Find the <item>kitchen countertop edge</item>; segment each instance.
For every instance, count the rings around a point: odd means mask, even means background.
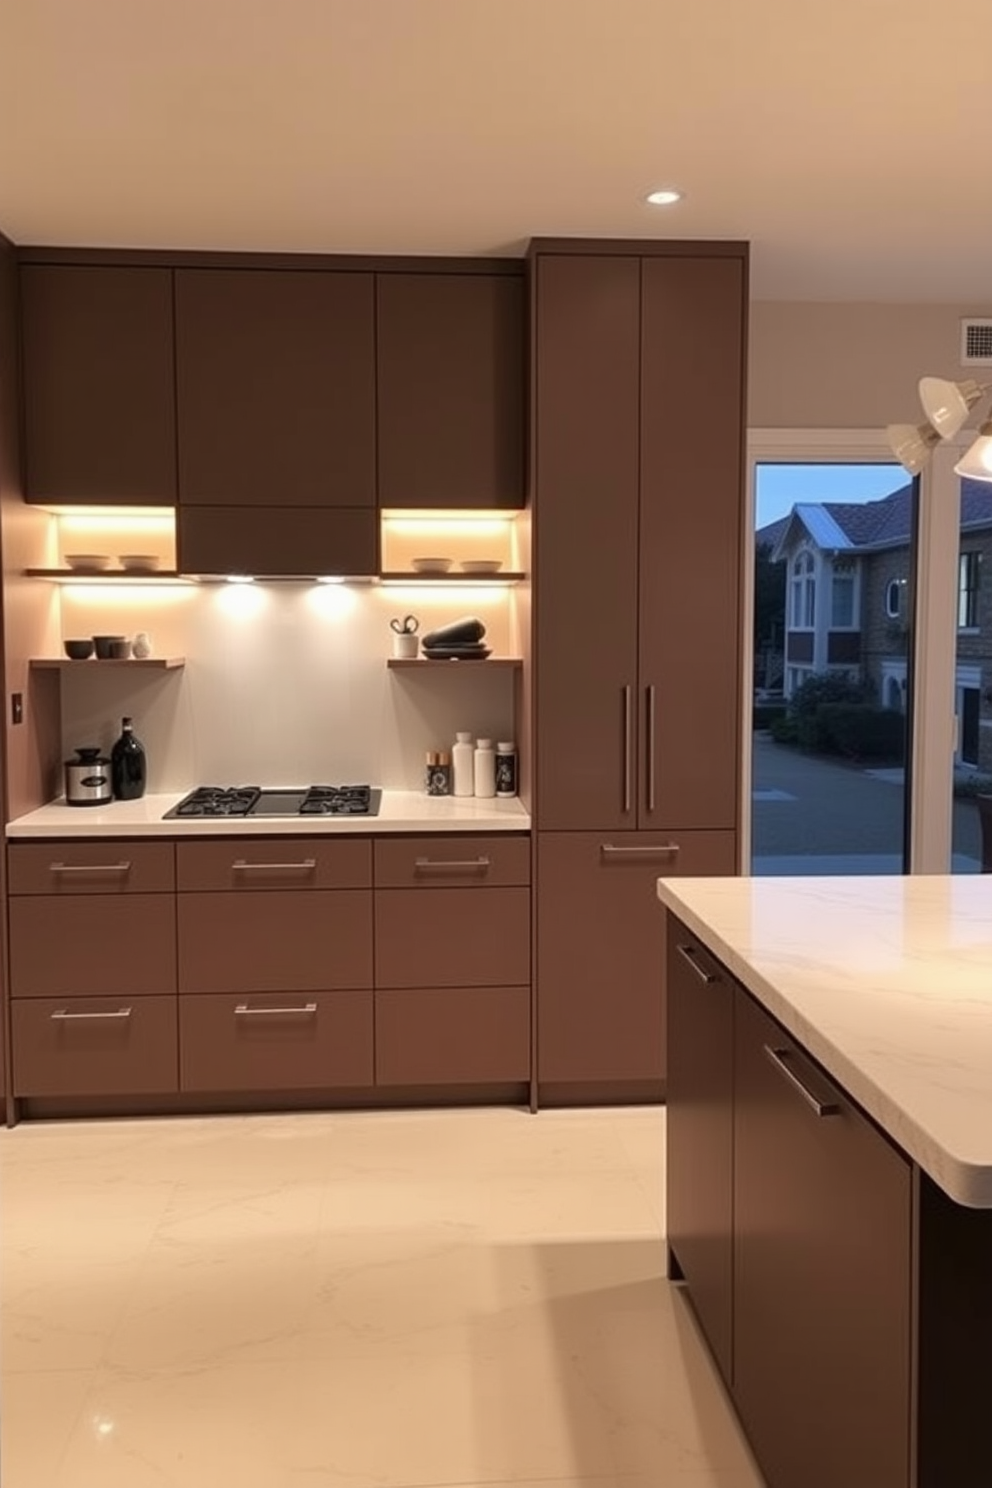
[[[658,879],[657,896],[907,1155],[955,1202],[970,1208],[992,1208],[992,991],[992,878],[935,875],[894,878],[801,879],[743,878]]]
[[[530,814],[517,798],[500,800],[426,796],[420,792],[384,790],[379,814],[374,817],[275,817],[164,819],[164,815],[189,792],[150,794],[135,802],[118,802],[96,807],[71,806],[61,799],[12,820],[5,826],[8,841],[62,838],[176,838],[232,836],[318,836],[445,833],[531,832]]]

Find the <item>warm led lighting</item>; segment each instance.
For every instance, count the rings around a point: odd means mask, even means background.
[[[339,620],[353,612],[358,605],[358,595],[356,589],[343,583],[318,584],[307,587],[304,600],[306,607],[315,616],[325,619]]]
[[[332,585],[343,585],[346,581],[345,576],[328,575],[317,575],[316,580],[317,584]]]
[[[253,583],[235,583],[220,584],[213,592],[213,601],[217,608],[227,615],[242,620],[260,613],[272,601],[264,586]]]
[[[196,586],[190,582],[179,578],[158,579],[144,583],[140,581],[126,580],[116,581],[109,579],[77,579],[60,581],[59,586],[74,602],[83,600],[133,606],[138,596],[142,605],[164,603],[189,597],[195,592]]]
[[[43,510],[64,520],[85,521],[91,518],[108,519],[111,523],[157,521],[161,520],[171,529],[174,523],[174,510],[169,507],[135,507],[93,504],[79,505],[46,504],[37,504],[37,509]]]
[[[227,584],[239,584],[244,585],[256,583],[254,576],[241,574],[232,574],[223,576],[224,580]]]
[[[391,606],[397,603],[408,604],[411,608],[429,602],[433,605],[443,603],[463,609],[470,606],[491,605],[504,602],[510,591],[510,584],[488,583],[484,586],[443,583],[418,583],[414,585],[388,580],[379,587]]]
[[[676,203],[683,199],[683,193],[674,187],[667,187],[658,189],[649,193],[646,199],[649,204],[658,206],[671,205]]]
[[[512,529],[513,519],[490,516],[455,518],[451,517],[413,516],[407,514],[401,517],[383,517],[390,531],[398,535],[419,536],[449,536],[462,538],[475,535],[482,537],[505,535]]]
[[[86,512],[61,515],[58,520],[61,533],[99,533],[105,535],[120,533],[140,533],[144,535],[154,534],[171,538],[174,531],[174,520],[171,514],[150,514],[131,511],[120,513],[95,512],[87,508]]]

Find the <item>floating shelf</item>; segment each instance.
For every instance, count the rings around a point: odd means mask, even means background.
[[[389,669],[429,668],[435,672],[446,668],[459,670],[467,668],[476,669],[519,669],[524,664],[520,658],[509,658],[492,657],[488,658],[452,658],[440,659],[418,658],[388,658],[386,664]]]
[[[45,579],[53,582],[94,584],[151,583],[191,584],[196,581],[180,574],[176,570],[158,569],[145,572],[126,571],[119,569],[97,570],[76,570],[65,568],[29,568],[24,571],[27,577]]]
[[[459,572],[433,573],[419,573],[400,571],[388,571],[380,574],[380,582],[384,584],[460,584],[474,587],[490,585],[496,586],[516,584],[528,578],[524,572],[510,571],[476,575]]]
[[[50,658],[30,659],[29,666],[33,669],[52,669],[93,667],[101,670],[113,668],[136,668],[166,670],[181,668],[185,665],[185,657],[113,658],[104,659],[92,657],[85,660],[75,660],[68,658]]]

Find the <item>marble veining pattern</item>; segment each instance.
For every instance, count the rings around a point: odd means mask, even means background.
[[[3,1207],[0,1466],[4,1488],[472,1488],[763,1488],[682,1292],[665,1280],[662,1217],[664,1112],[652,1109],[527,1114],[513,1110],[316,1114],[27,1125],[0,1134]]]
[[[661,879],[658,895],[917,1163],[957,1202],[974,1207],[992,1207],[992,876],[950,876]]]

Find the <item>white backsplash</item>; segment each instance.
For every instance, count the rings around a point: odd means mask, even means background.
[[[425,751],[450,747],[458,728],[499,739],[513,735],[514,670],[433,663],[422,669],[386,669],[393,646],[389,618],[415,612],[424,631],[470,613],[483,619],[495,656],[512,654],[513,589],[404,586],[260,584],[64,586],[61,598],[63,638],[149,631],[156,656],[185,656],[185,667],[164,671],[80,662],[62,669],[63,745],[68,757],[77,745],[98,744],[107,750],[119,732],[121,716],[130,714],[148,755],[150,791],[183,791],[196,784],[299,784],[367,781],[397,790],[422,788]]]

